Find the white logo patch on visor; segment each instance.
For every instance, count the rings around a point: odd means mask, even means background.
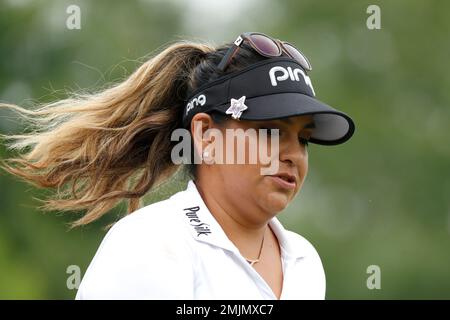
[[[242,112],[249,108],[244,104],[246,96],[242,96],[242,97],[236,100],[236,99],[231,98],[231,103],[230,107],[226,110],[226,114],[231,114],[232,118],[237,119],[239,119],[242,114]]]
[[[285,68],[281,66],[275,66],[270,69],[269,74],[271,85],[275,87],[278,83],[278,81],[283,81],[289,79],[292,81],[300,81],[299,74],[301,74],[303,78],[305,83],[311,90],[314,96],[315,96],[315,92],[312,85],[310,78],[304,73],[302,69],[298,68],[292,69],[291,67]],[[275,74],[276,72],[280,72],[281,74],[277,76]]]
[[[204,106],[206,102],[206,96],[203,94],[193,99],[189,102],[188,103],[186,107],[186,115],[188,114],[190,110],[191,110],[195,107],[199,105]]]

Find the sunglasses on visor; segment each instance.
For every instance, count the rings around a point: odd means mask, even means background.
[[[303,53],[288,42],[278,40],[262,33],[254,32],[245,32],[238,37],[222,59],[218,66],[219,70],[223,72],[229,64],[237,52],[241,45],[246,40],[251,46],[251,47],[261,55],[267,57],[276,57],[280,56],[284,53],[299,63],[306,71],[311,71],[312,67],[310,63]]]

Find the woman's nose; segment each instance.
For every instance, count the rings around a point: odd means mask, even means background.
[[[279,150],[280,154],[280,161],[285,162],[289,162],[289,164],[298,166],[304,161],[307,156],[307,149],[305,145],[301,143],[299,138],[295,135],[284,136],[280,141],[280,146]]]

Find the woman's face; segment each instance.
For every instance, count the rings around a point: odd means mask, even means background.
[[[279,129],[278,139],[279,147],[278,154],[270,154],[271,146],[270,130],[268,130],[267,140],[262,139],[259,134],[254,135],[253,138],[245,139],[245,164],[230,163],[207,165],[207,178],[222,194],[233,207],[237,208],[251,220],[256,222],[269,219],[285,208],[293,199],[301,188],[308,171],[308,162],[307,141],[311,136],[314,125],[312,116],[308,115],[275,120],[261,121],[251,121],[230,119],[221,126],[215,127],[221,130],[224,138],[223,154],[225,159],[227,145],[233,147],[236,163],[237,145],[237,139],[227,139],[225,129],[256,129],[257,134],[259,129]],[[250,162],[250,152],[256,152],[250,147],[250,143],[261,143],[265,141],[268,152],[272,161],[278,159],[278,169],[267,174],[260,169],[269,168],[268,162],[262,163],[260,156],[256,155],[257,161]]]

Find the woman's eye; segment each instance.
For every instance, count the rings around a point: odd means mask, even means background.
[[[303,137],[299,137],[299,139],[300,143],[306,146],[308,146],[309,143],[308,139],[307,139]]]
[[[271,136],[272,134],[275,135],[277,134],[277,130],[279,135],[280,131],[278,128],[272,128],[262,127],[264,128],[260,128],[260,130],[264,130],[267,134],[267,136]]]

